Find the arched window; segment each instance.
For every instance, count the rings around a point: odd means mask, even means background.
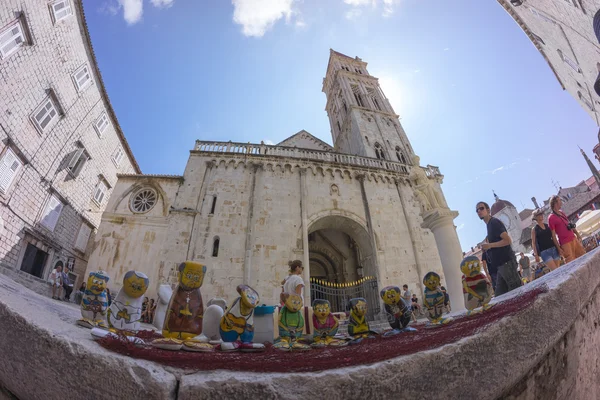
[[[218,236],[216,237],[215,237],[213,242],[212,257],[218,257],[219,248],[220,240]]]
[[[368,146],[369,144],[369,140],[367,136],[365,136],[365,139]]]
[[[406,163],[406,159],[405,159],[404,155],[399,146],[395,146],[397,147],[395,149],[398,160],[399,161],[403,163]]]
[[[379,143],[375,143],[375,153],[377,158],[380,159],[385,159],[385,158],[384,154],[383,149]]]

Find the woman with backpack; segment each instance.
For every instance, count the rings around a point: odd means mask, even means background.
[[[556,236],[549,226],[550,225],[544,223],[544,212],[540,209],[536,209],[533,214],[533,219],[536,223],[531,231],[531,235],[533,251],[535,257],[535,261],[539,263],[541,258],[546,266],[552,271],[560,265],[560,259],[564,254],[557,241]]]

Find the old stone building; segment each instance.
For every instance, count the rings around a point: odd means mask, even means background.
[[[40,287],[56,264],[73,267],[75,284],[79,284],[87,267],[89,238],[97,228],[109,197],[117,181],[117,173],[135,174],[140,172],[112,109],[97,66],[85,20],[81,0],[40,1],[36,0],[7,0],[0,3],[0,270],[31,287]]]
[[[600,0],[498,0],[523,30],[549,65],[563,89],[568,91],[579,103],[595,122],[600,126]]]
[[[326,110],[330,119],[333,147],[303,130],[276,145],[197,141],[192,150],[183,176],[136,175],[120,174],[94,242],[88,270],[103,268],[112,277],[111,285],[117,290],[125,272],[134,268],[145,272],[152,279],[148,295],[154,298],[159,284],[173,283],[177,275],[175,268],[184,259],[199,260],[209,267],[203,289],[204,297],[233,297],[237,284],[248,283],[259,291],[263,303],[278,303],[282,280],[287,274],[287,260],[302,259],[305,265],[306,299],[311,298],[310,276],[342,285],[366,277],[374,277],[377,283],[370,291],[389,284],[408,284],[412,291],[422,294],[422,277],[430,270],[443,275],[457,309],[463,305],[459,266],[462,254],[453,220],[458,214],[448,208],[440,187],[443,177],[436,166],[421,167],[395,112],[381,90],[377,78],[367,73],[367,62],[332,51],[322,87],[327,99]]]

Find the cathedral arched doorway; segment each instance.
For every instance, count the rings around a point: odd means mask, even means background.
[[[369,310],[368,317],[372,320],[379,311],[379,304],[377,282],[377,269],[374,249],[370,235],[363,224],[352,218],[339,215],[327,215],[314,220],[308,228],[309,272],[311,279],[311,299],[326,299],[330,301],[333,311],[341,312],[348,311],[347,306],[348,300],[354,297],[365,297],[369,304]]]

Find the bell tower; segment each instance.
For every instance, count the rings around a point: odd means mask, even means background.
[[[391,105],[381,89],[377,78],[370,75],[367,69],[367,63],[358,57],[352,58],[330,49],[330,57],[322,90],[327,96],[326,111],[329,117],[334,147],[338,152],[382,159],[410,164],[414,153],[406,134],[399,121],[399,117],[394,111]]]

